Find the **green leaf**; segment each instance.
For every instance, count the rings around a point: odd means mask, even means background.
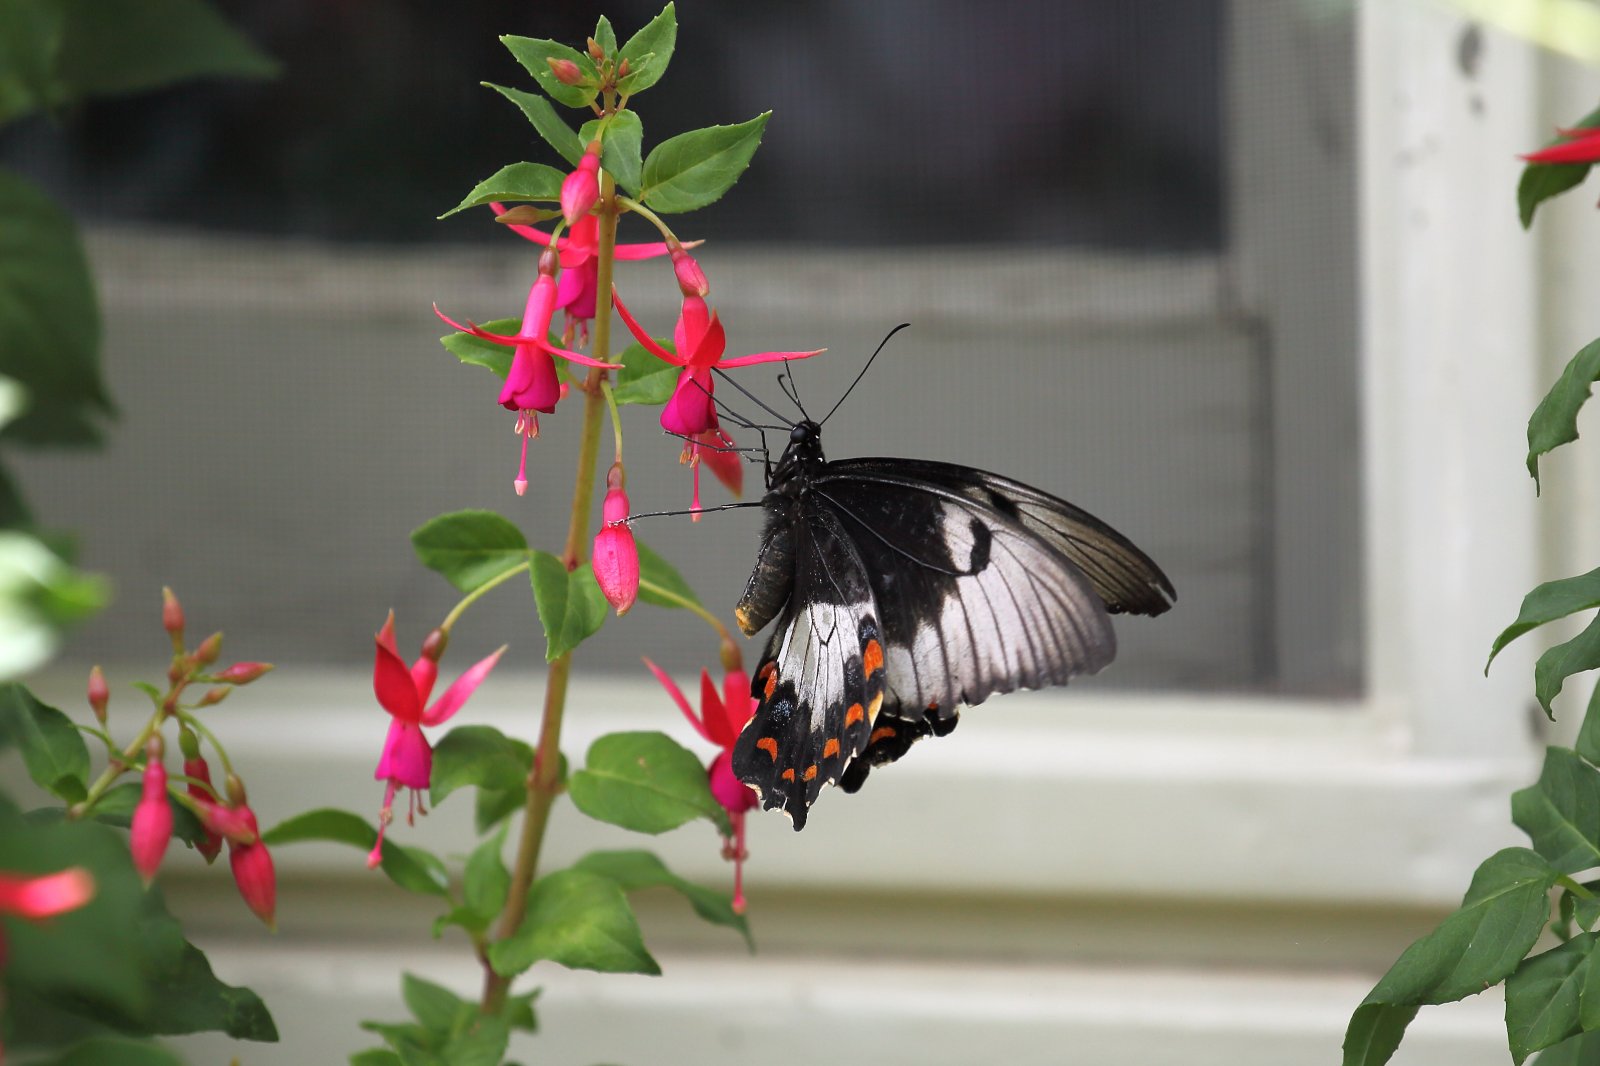
[[[62,1055],[46,1060],[31,1060],[38,1066],[104,1066],[113,1062],[117,1066],[184,1066],[183,1060],[172,1053],[152,1043],[127,1037],[95,1037],[77,1044]]]
[[[1529,163],[1524,167],[1517,191],[1519,214],[1524,229],[1529,227],[1539,204],[1580,184],[1589,172],[1590,164],[1543,164]],[[1574,128],[1600,128],[1600,108],[1578,121]],[[1562,143],[1573,138],[1558,137],[1548,142],[1546,146]]]
[[[350,812],[329,808],[321,808],[290,818],[262,834],[263,841],[272,846],[307,841],[323,841],[349,845],[370,852],[377,840],[377,831],[364,819]],[[381,867],[394,884],[413,892],[449,898],[448,875],[441,860],[422,849],[400,845],[391,840],[385,840]]]
[[[103,823],[127,829],[131,824],[132,813],[142,796],[142,786],[136,782],[126,782],[103,793],[90,812],[90,816]],[[182,804],[172,800],[168,797],[173,819],[173,835],[192,847],[208,840],[208,833],[195,814]]]
[[[639,600],[666,608],[679,608],[689,604],[699,604],[699,600],[681,574],[664,559],[636,537],[635,544],[639,555],[640,573]]]
[[[522,787],[532,765],[533,751],[525,742],[506,736],[497,729],[486,725],[467,725],[454,728],[435,745],[430,796],[435,807],[456,789],[469,785],[499,790],[514,790]]]
[[[406,1066],[398,1054],[387,1048],[371,1048],[352,1054],[349,1059],[349,1066]]]
[[[1516,792],[1512,798],[1513,822],[1530,836],[1535,850],[1560,872],[1570,874],[1600,865],[1600,773],[1569,750],[1551,746],[1547,751],[1538,784]]]
[[[1600,1032],[1591,1032],[1568,1040],[1539,1054],[1535,1061],[1540,1066],[1600,1066]]]
[[[656,356],[637,342],[624,349],[621,358],[622,367],[613,390],[613,395],[618,405],[635,404],[658,406],[666,403],[675,389],[681,368]],[[666,350],[673,351],[671,341],[660,342]]]
[[[1408,947],[1352,1015],[1344,1043],[1344,1066],[1379,1066],[1389,1060],[1419,1005],[1454,1001],[1479,992],[1509,976],[1535,943],[1549,916],[1548,891],[1560,875],[1534,851],[1508,847],[1481,863],[1460,908],[1433,930]]]
[[[1594,931],[1597,924],[1600,924],[1600,880],[1583,883],[1582,887],[1589,893],[1591,898],[1584,898],[1568,892],[1562,894],[1563,905],[1570,901],[1571,916],[1581,931]]]
[[[422,1028],[432,1034],[437,1034],[447,1039],[462,1024],[470,1020],[470,1016],[476,1012],[476,1007],[442,986],[425,980],[408,973],[402,973],[402,996],[407,1008]]]
[[[503,976],[517,975],[539,960],[551,960],[569,968],[613,972],[659,974],[660,968],[644,947],[637,922],[618,884],[608,878],[575,869],[556,871],[539,879],[530,890],[525,917],[515,934],[490,946],[489,957],[494,970]]]
[[[542,992],[538,987],[529,992],[508,997],[502,1016],[511,1028],[531,1033],[538,1032],[538,1024],[533,1005]]]
[[[593,140],[604,121],[604,131],[601,135],[602,147],[602,164],[612,175],[620,186],[631,195],[637,195],[641,174],[642,126],[639,116],[630,110],[621,110],[608,119],[594,119],[584,124],[579,133],[579,139],[585,146]]]
[[[61,52],[57,75],[78,96],[133,93],[199,77],[222,76],[262,79],[277,76],[279,65],[237,31],[203,0],[65,0],[68,14],[67,29]]]
[[[1536,697],[1547,715],[1553,720],[1552,700],[1561,692],[1566,677],[1600,667],[1600,615],[1597,615],[1579,635],[1544,652],[1535,663]]]
[[[617,42],[615,33],[609,20],[606,16],[600,15],[592,37],[600,46],[603,54],[611,56],[617,52]]]
[[[464,872],[464,900],[467,906],[488,921],[499,915],[504,906],[509,892],[511,877],[502,857],[508,827],[502,826],[499,832],[479,845],[469,856]]]
[[[0,168],[0,375],[13,379],[26,390],[30,406],[3,429],[4,437],[36,444],[80,444],[97,442],[100,434],[97,420],[114,411],[99,366],[101,324],[97,301],[87,260],[72,219],[44,194],[17,176]]]
[[[1505,1016],[1510,1049],[1515,1063],[1519,1066],[1534,1052],[1555,1045],[1580,1032],[1579,1002],[1590,968],[1587,964],[1595,944],[1595,935],[1581,934],[1551,950],[1525,960],[1506,981]]]
[[[504,167],[476,185],[458,205],[437,218],[444,219],[469,208],[487,205],[493,202],[538,202],[559,200],[561,187],[565,176],[561,171],[547,165],[529,162],[519,162]]]
[[[502,379],[506,379],[514,357],[513,347],[485,340],[467,333],[456,331],[441,337],[440,343],[462,363],[484,367]],[[514,318],[492,320],[479,325],[487,331],[507,335],[515,335],[520,332],[521,320]]]
[[[1485,671],[1486,675],[1490,665],[1501,650],[1513,640],[1537,627],[1580,611],[1600,606],[1600,567],[1585,574],[1544,583],[1538,586],[1525,596],[1516,620],[1495,639]]]
[[[18,748],[30,777],[35,783],[68,803],[78,802],[87,795],[86,785],[90,766],[88,752],[80,734],[65,713],[41,703],[23,684],[14,682],[0,685],[0,748],[10,745]]]
[[[469,1022],[447,1042],[442,1051],[442,1057],[449,1066],[501,1066],[509,1041],[509,1025],[501,1018],[481,1016],[469,1007]]]
[[[1538,404],[1529,420],[1527,432],[1528,448],[1526,463],[1530,474],[1535,478],[1537,491],[1539,484],[1539,457],[1560,446],[1578,439],[1577,417],[1579,411],[1589,398],[1592,385],[1600,375],[1600,338],[1584,346],[1569,360],[1560,377]]]
[[[697,756],[661,732],[623,732],[601,736],[588,750],[585,769],[572,775],[568,791],[575,805],[589,817],[639,832],[660,834],[700,817],[710,818],[724,835],[731,835],[726,813],[709,790],[705,768]]]
[[[483,81],[484,86],[498,92],[518,106],[543,139],[572,166],[577,166],[584,152],[584,148],[571,128],[556,112],[548,100],[533,94]]]
[[[526,802],[526,790],[524,786],[513,790],[478,789],[475,800],[474,821],[476,832],[483,835],[504,819],[522,808]]]
[[[732,928],[740,932],[753,952],[754,944],[746,918],[733,910],[730,896],[685,880],[672,873],[656,855],[644,850],[593,851],[578,861],[573,868],[608,877],[628,892],[651,887],[665,887],[677,891],[687,899],[697,915],[708,922]]]
[[[677,27],[674,3],[668,3],[660,13],[630,38],[621,48],[618,58],[626,58],[630,65],[630,73],[619,82],[618,89],[629,95],[638,93],[654,85],[665,72],[675,49]],[[651,56],[649,63],[641,64],[641,58]]]
[[[1578,754],[1587,761],[1600,766],[1600,686],[1597,686],[1591,697],[1574,746]]]
[[[550,40],[503,35],[500,40],[550,97],[560,103],[572,108],[588,108],[598,94],[598,86],[568,86],[556,78],[549,64],[550,59],[565,59],[571,61],[592,81],[596,76],[595,66],[589,56],[563,44]]]
[[[54,74],[61,43],[65,33],[65,10],[63,6],[27,0],[10,0],[0,4],[0,124],[52,105],[61,91]]]
[[[643,166],[641,200],[659,213],[682,213],[704,207],[716,201],[736,182],[747,166],[757,147],[770,112],[738,125],[709,127],[678,135],[656,146],[650,153]]]
[[[508,520],[493,512],[485,510],[464,510],[438,516],[414,530],[410,536],[414,549],[422,565],[439,573],[460,591],[470,592],[528,560],[528,545],[520,530]]]
[[[602,627],[608,606],[589,565],[582,565],[569,573],[559,558],[549,553],[534,551],[531,580],[539,616],[547,637],[547,660],[552,662],[571,651]]]

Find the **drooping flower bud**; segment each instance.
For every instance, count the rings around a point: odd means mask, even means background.
[[[186,791],[197,803],[202,811],[217,802],[213,790],[205,787],[211,785],[211,777],[208,764],[201,754],[197,739],[191,730],[183,728],[179,736],[183,760],[183,773],[191,779],[186,786]],[[206,824],[206,838],[194,846],[208,864],[213,863],[220,852],[223,838],[221,832]]]
[[[697,261],[675,240],[668,242],[669,252],[680,289],[685,297],[706,297],[709,292],[709,282]]]
[[[87,697],[96,719],[103,725],[107,722],[107,709],[109,698],[109,688],[100,667],[96,665],[91,668],[87,688]]]
[[[607,478],[608,489],[603,508],[603,524],[594,541],[591,563],[597,581],[608,602],[614,607],[618,616],[625,614],[636,600],[640,578],[638,550],[630,527],[626,522],[629,510],[629,502],[623,487],[624,478],[622,465],[618,463],[612,466]]]
[[[163,598],[162,621],[163,627],[171,637],[175,649],[181,650],[185,619],[183,610],[179,601],[170,588],[163,587],[162,592]]]
[[[588,214],[599,198],[599,187],[598,172],[600,164],[601,143],[597,140],[590,143],[577,168],[567,176],[563,183],[560,195],[560,201],[566,223],[570,226]]]
[[[273,664],[247,661],[233,664],[216,675],[215,680],[228,684],[241,685],[250,683],[258,679],[274,668]]]
[[[555,78],[564,85],[571,86],[579,86],[583,80],[583,75],[577,64],[568,59],[553,57],[547,57],[547,62]]]
[[[255,816],[249,808],[241,804],[233,812],[247,828],[254,839],[252,843],[238,843],[231,836],[229,842],[230,864],[237,887],[244,902],[269,928],[275,931],[276,882],[274,865],[267,847],[260,839]]]
[[[146,747],[146,765],[143,776],[141,798],[132,815],[130,834],[130,850],[134,864],[147,886],[153,880],[171,839],[173,824],[173,817],[167,793],[167,774],[163,763],[164,747],[160,735],[151,737]]]

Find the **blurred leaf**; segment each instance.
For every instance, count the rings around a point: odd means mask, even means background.
[[[738,125],[710,127],[681,134],[657,145],[643,164],[641,200],[659,213],[680,213],[698,209],[716,201],[738,180],[759,145],[769,111]]]
[[[589,749],[585,769],[574,773],[567,789],[576,807],[592,818],[639,832],[659,834],[701,817],[710,819],[724,835],[732,835],[725,810],[710,792],[706,771],[697,756],[661,732],[618,732],[599,737]]]
[[[733,928],[744,937],[748,947],[753,951],[754,944],[746,917],[735,912],[729,895],[690,882],[672,873],[656,855],[646,850],[593,851],[578,861],[573,868],[605,876],[616,882],[626,893],[649,887],[666,887],[676,891],[685,897],[699,916],[708,922]]]
[[[442,515],[430,520],[412,532],[411,541],[418,557],[424,566],[439,573],[461,592],[470,592],[528,559],[528,545],[522,533],[513,523],[493,512],[485,510],[464,510]]]
[[[1567,677],[1600,667],[1600,614],[1577,636],[1544,652],[1535,663],[1535,695],[1546,714],[1553,720],[1552,702],[1562,689]]]
[[[393,1051],[387,1048],[371,1048],[352,1054],[349,1059],[349,1066],[406,1066],[402,1059]]]
[[[37,784],[70,804],[85,798],[90,765],[87,748],[70,718],[62,712],[41,702],[21,683],[0,684],[0,747],[13,746],[18,747],[30,777]]]
[[[631,195],[637,195],[641,172],[642,124],[636,113],[625,109],[615,113],[605,125],[602,141],[602,164],[624,190]],[[595,119],[584,124],[579,133],[579,140],[586,146],[593,140],[603,120]]]
[[[528,992],[508,997],[503,1016],[511,1028],[531,1033],[538,1032],[537,1018],[532,1005],[541,994],[542,989],[536,988]]]
[[[607,603],[596,581],[591,567],[583,564],[569,573],[559,558],[549,553],[534,551],[531,580],[538,611],[547,639],[546,661],[553,661],[572,650],[603,626],[607,610]]]
[[[511,875],[503,860],[503,853],[508,827],[502,826],[499,832],[482,842],[470,855],[465,866],[463,880],[464,902],[487,922],[497,917],[505,906],[511,883]]]
[[[1590,164],[1530,164],[1525,166],[1520,179],[1517,194],[1520,219],[1524,228],[1529,227],[1539,204],[1580,184],[1589,172]],[[1573,128],[1600,128],[1600,108],[1580,120]],[[1558,137],[1548,142],[1547,146],[1568,141],[1573,138]]]
[[[99,433],[88,417],[109,415],[113,409],[99,369],[100,316],[89,268],[74,222],[50,198],[20,178],[0,168],[0,373],[18,383],[27,393],[30,407],[5,427],[3,437],[35,444],[82,443],[85,431]]]
[[[458,205],[437,218],[443,219],[472,207],[482,206],[495,202],[558,201],[564,174],[552,167],[532,162],[519,162],[504,167],[476,185]]]
[[[484,86],[496,91],[518,106],[543,139],[572,166],[577,166],[585,149],[570,126],[555,111],[552,105],[544,98],[533,94],[483,81]]]
[[[526,789],[520,786],[516,789],[500,790],[479,788],[476,794],[474,816],[474,825],[477,833],[484,834],[507,817],[523,808],[526,802]]]
[[[621,355],[621,367],[612,394],[618,404],[639,404],[657,406],[664,404],[672,396],[682,369],[656,356],[638,343],[632,343]],[[666,351],[674,351],[671,341],[658,341]]]
[[[1600,765],[1600,685],[1592,693],[1574,746],[1578,754],[1591,764]]]
[[[402,973],[402,997],[408,1009],[419,1024],[427,1031],[447,1037],[453,1032],[458,1024],[467,1020],[476,1011],[476,1007],[442,986],[429,982],[409,973]]]
[[[1451,1002],[1477,993],[1507,978],[1531,949],[1549,918],[1548,892],[1560,875],[1532,850],[1507,847],[1481,863],[1459,909],[1406,949],[1353,1014],[1344,1039],[1344,1066],[1381,1066],[1390,1059],[1419,1005]]]
[[[290,818],[262,834],[262,841],[273,846],[306,841],[320,841],[346,844],[370,852],[377,840],[377,830],[357,814],[337,809],[321,808]],[[382,868],[394,884],[413,892],[449,898],[448,875],[441,860],[422,849],[400,845],[389,838],[383,847]]]
[[[103,793],[90,812],[90,817],[105,824],[125,829],[130,826],[132,813],[142,796],[142,786],[134,780],[110,788]],[[206,830],[194,813],[182,804],[172,800],[169,795],[169,805],[172,811],[174,836],[191,847],[207,839]],[[65,817],[65,810],[55,809],[47,812],[48,817]],[[30,821],[42,812],[30,812]]]
[[[435,745],[430,795],[435,807],[456,789],[470,785],[499,790],[513,790],[522,788],[532,765],[533,749],[523,741],[507,737],[496,728],[485,725],[467,725],[454,728]]]
[[[1568,1040],[1539,1054],[1534,1061],[1540,1066],[1600,1066],[1600,1032],[1591,1032]]]
[[[637,923],[620,887],[611,879],[572,868],[549,873],[534,883],[529,895],[524,919],[514,935],[489,947],[490,963],[501,976],[514,976],[543,958],[571,968],[611,972],[659,974],[660,968],[644,947]]]
[[[50,105],[56,94],[54,71],[65,31],[66,11],[61,4],[35,0],[0,0],[0,125]]]
[[[45,1060],[36,1060],[35,1066],[134,1066],[184,1066],[183,1060],[171,1052],[149,1042],[123,1037],[94,1037],[77,1044],[63,1055]]]
[[[1579,411],[1589,398],[1592,385],[1600,375],[1600,338],[1579,350],[1567,364],[1558,380],[1541,400],[1530,418],[1527,431],[1528,447],[1526,462],[1529,472],[1536,480],[1536,493],[1539,487],[1539,458],[1560,446],[1578,439],[1577,417]]]
[[[567,85],[556,78],[548,62],[550,59],[571,61],[592,82],[597,76],[595,65],[588,55],[555,41],[508,35],[503,35],[500,40],[550,97],[560,103],[572,108],[588,108],[598,94],[598,87],[593,84],[586,87]]]
[[[626,94],[635,94],[655,85],[665,72],[675,49],[677,27],[674,4],[668,3],[660,13],[636,33],[622,46],[619,56],[628,60],[633,70],[619,82],[619,89]],[[640,63],[644,56],[650,56],[649,63]]]
[[[1531,837],[1534,849],[1553,867],[1563,873],[1575,873],[1600,865],[1600,772],[1580,759],[1574,751],[1551,746],[1546,751],[1542,772],[1536,785],[1517,791],[1512,798],[1513,822]]]
[[[1506,981],[1505,1017],[1510,1049],[1515,1063],[1519,1066],[1533,1052],[1552,1046],[1580,1032],[1579,1002],[1590,967],[1586,965],[1593,951],[1596,936],[1584,933],[1551,950],[1527,959]]]
[[[684,606],[683,601],[698,605],[699,600],[684,578],[672,565],[637,538],[635,544],[639,557],[641,575],[638,596],[641,601],[668,608],[679,608]]]

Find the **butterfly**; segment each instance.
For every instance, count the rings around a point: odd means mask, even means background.
[[[1177,598],[1170,580],[1147,555],[1107,524],[1064,500],[1004,476],[942,462],[892,458],[824,459],[820,423],[806,419],[791,426],[789,443],[767,478],[764,530],[751,576],[734,615],[748,637],[777,621],[751,682],[756,711],[739,736],[731,758],[735,776],[759,792],[764,809],[786,811],[798,831],[823,787],[834,783],[853,794],[873,768],[901,759],[916,740],[953,731],[960,708],[999,693],[1059,685],[1107,666],[1116,652],[1110,614],[1161,615]]]

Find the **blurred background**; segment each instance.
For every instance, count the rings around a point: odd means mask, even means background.
[[[829,455],[921,455],[997,470],[1070,499],[1115,525],[1159,561],[1180,591],[1170,616],[1121,622],[1119,661],[1069,690],[997,699],[858,796],[826,795],[802,838],[775,816],[756,828],[749,873],[757,956],[666,897],[641,904],[645,935],[668,974],[659,980],[534,971],[547,990],[529,1060],[733,1063],[821,1037],[847,1062],[1331,1062],[1348,1013],[1399,950],[1453,904],[1475,862],[1512,836],[1503,799],[1533,758],[1519,661],[1476,683],[1481,654],[1516,603],[1502,594],[1582,540],[1533,519],[1517,437],[1544,370],[1514,346],[1491,371],[1472,363],[1474,343],[1561,339],[1561,314],[1535,315],[1526,277],[1562,273],[1582,254],[1515,233],[1513,154],[1590,107],[1589,74],[1447,8],[1400,3],[1380,14],[1343,1],[821,0],[781,5],[681,0],[679,45],[665,80],[635,101],[649,146],[682,130],[775,112],[748,173],[721,203],[672,221],[705,267],[734,352],[828,347],[795,373],[808,408],[829,408],[888,329],[909,322],[827,428]],[[479,210],[436,221],[478,181],[517,159],[556,162],[519,114],[480,80],[528,87],[500,33],[582,42],[603,10],[624,38],[658,11],[655,0],[521,4],[287,0],[217,5],[284,69],[274,82],[204,81],[30,119],[0,133],[0,159],[51,192],[84,224],[106,319],[105,369],[121,413],[104,451],[27,456],[19,475],[40,517],[79,534],[82,565],[111,577],[114,603],[74,634],[40,690],[74,708],[87,664],[104,662],[115,686],[160,671],[159,587],[176,588],[196,629],[225,628],[231,654],[280,664],[272,679],[234,698],[229,726],[264,823],[321,804],[377,811],[368,637],[391,607],[410,646],[456,602],[445,582],[415,563],[406,533],[441,511],[487,506],[551,549],[565,532],[577,412],[563,406],[532,447],[528,495],[512,494],[517,442],[489,375],[444,353],[430,305],[480,321],[519,312],[535,254]],[[282,934],[268,943],[213,876],[174,870],[173,890],[224,977],[257,986],[277,1012],[283,1046],[236,1049],[244,1063],[329,1062],[367,1043],[352,1019],[395,1014],[397,964],[471,992],[477,976],[462,940],[426,938],[427,909],[369,876],[353,852],[283,848]],[[686,729],[638,663],[645,653],[687,682],[716,659],[711,631],[645,605],[579,651],[568,757],[611,728]],[[542,640],[528,595],[512,586],[484,600],[455,631],[459,655],[509,641],[513,652],[468,714],[527,735],[541,687]],[[715,609],[728,613],[752,563],[759,516],[734,512],[638,527]],[[1427,1014],[1397,1062],[1498,1062],[1505,1051],[1493,1003]],[[636,511],[687,507],[690,476],[649,412],[628,411],[629,490]],[[678,302],[668,270],[651,261],[622,266],[618,284],[640,318],[664,334]],[[661,842],[674,869],[713,885],[731,877],[699,825]],[[469,817],[446,806],[401,838],[458,849]],[[1430,658],[1421,617],[1457,607],[1468,639]],[[555,824],[552,862],[601,844],[570,809]],[[1434,372],[1474,378],[1471,404],[1432,392]],[[1470,269],[1495,270],[1480,304],[1450,287]],[[1483,325],[1430,339],[1441,306]],[[755,368],[742,381],[776,405],[774,373]],[[1483,237],[1439,239],[1494,212]],[[1477,445],[1499,464],[1469,484]],[[1450,496],[1430,514],[1422,483]],[[196,1040],[195,1062],[229,1053]],[[1495,559],[1510,578],[1470,576]]]

